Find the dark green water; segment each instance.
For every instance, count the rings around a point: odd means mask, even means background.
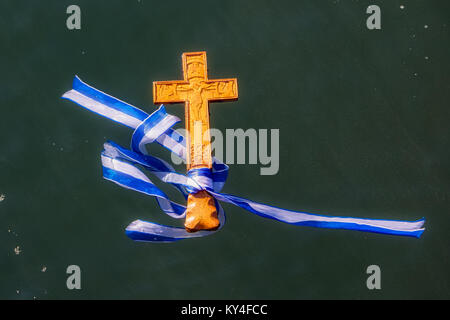
[[[450,239],[449,235],[450,175],[449,103],[450,3],[446,1],[149,1],[5,1],[0,3],[0,107],[0,193],[6,197],[0,203],[0,298],[12,299],[175,298],[271,298],[275,299],[322,298],[364,299],[393,298],[450,298]],[[109,139],[128,146],[131,131],[58,97],[71,88],[72,77],[76,74],[92,85],[148,111],[153,110],[150,86],[153,80],[172,80],[181,78],[181,52],[207,50],[210,78],[238,77],[240,101],[212,106],[212,126],[216,128],[280,128],[280,172],[274,176],[259,176],[259,165],[232,165],[225,192],[290,209],[329,214],[362,217],[413,220],[426,216],[426,230],[421,240],[357,232],[296,227],[261,218],[227,204],[228,223],[222,231],[211,237],[167,245],[135,243],[126,237],[123,229],[134,219],[167,222],[153,199],[121,188],[102,179],[100,157],[103,142]],[[70,32],[66,27],[66,7],[78,3],[82,12],[82,30]],[[381,6],[382,30],[371,31],[366,28],[366,7],[372,3]],[[65,268],[72,264],[81,266],[82,290],[67,290]],[[380,265],[382,290],[366,289],[366,267],[373,264]],[[182,117],[182,106],[169,106],[169,110]],[[168,159],[168,153],[154,150]]]

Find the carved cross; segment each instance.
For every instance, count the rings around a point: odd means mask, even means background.
[[[207,74],[207,67],[206,52],[191,52],[182,54],[183,75],[185,80],[165,81],[159,81],[153,82],[153,99],[155,104],[180,103],[185,103],[185,121],[187,133],[186,145],[189,151],[186,155],[187,161],[187,169],[197,168],[212,167],[212,163],[209,118],[209,102],[217,101],[234,100],[238,99],[237,79],[233,78],[227,79],[209,80]],[[219,222],[213,197],[204,190],[188,196],[185,226],[187,231],[210,230],[217,229]]]

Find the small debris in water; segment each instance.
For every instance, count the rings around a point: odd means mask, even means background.
[[[400,5],[400,9],[402,9],[402,10],[406,7],[404,5]]]
[[[19,255],[22,251],[21,249],[20,251],[20,246],[18,246],[14,248],[14,251],[16,255]]]
[[[0,202],[4,201],[6,199],[6,195],[4,194],[0,194]]]
[[[19,294],[20,292],[20,290],[16,290],[16,293]]]
[[[46,272],[47,268],[46,266],[43,266],[41,270],[41,272]]]

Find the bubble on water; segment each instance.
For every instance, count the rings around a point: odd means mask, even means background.
[[[427,29],[428,29],[428,25],[424,25],[424,28]]]
[[[404,5],[400,5],[400,9],[402,9],[402,10],[406,7]]]
[[[20,246],[18,246],[14,248],[14,251],[16,255],[19,255],[22,251],[20,248]]]

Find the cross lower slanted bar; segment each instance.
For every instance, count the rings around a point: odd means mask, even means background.
[[[185,121],[187,133],[186,145],[189,151],[186,156],[188,170],[195,168],[212,168],[212,163],[209,118],[209,102],[217,101],[238,100],[237,79],[233,78],[227,79],[209,80],[207,74],[207,65],[206,52],[190,52],[182,54],[183,75],[185,80],[165,81],[153,82],[153,99],[155,104],[180,103],[185,103]],[[213,197],[205,191],[201,191],[194,194],[190,194],[188,198],[185,226],[187,231],[210,230],[218,228],[219,222]]]

